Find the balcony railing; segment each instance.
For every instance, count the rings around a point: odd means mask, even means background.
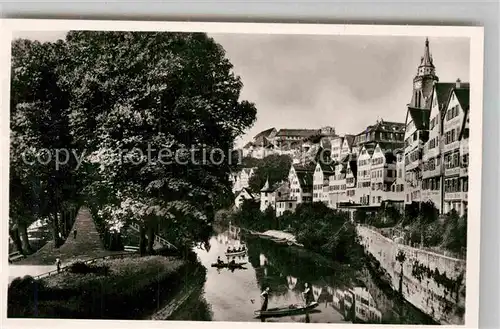
[[[444,194],[444,197],[445,201],[450,201],[454,200],[467,201],[468,199],[468,192],[448,192]]]
[[[422,176],[424,179],[427,178],[432,177],[441,176],[441,175],[443,171],[441,166],[435,166],[437,167],[433,170],[427,170],[422,172]]]
[[[431,149],[428,149],[424,150],[423,155],[423,160],[425,161],[430,158],[434,158],[438,156],[440,153],[440,149],[439,147],[435,147]]]
[[[458,141],[456,141],[449,144],[445,144],[443,147],[443,153],[451,151],[457,149],[459,149],[460,145],[460,142]]]
[[[445,176],[448,176],[459,175],[460,171],[460,167],[456,167],[452,168],[445,168],[444,172]]]

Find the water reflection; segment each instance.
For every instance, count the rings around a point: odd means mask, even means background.
[[[408,323],[419,324],[428,322],[427,317],[415,309],[407,306],[403,303],[397,302],[381,293],[370,280],[368,286],[362,283],[351,284],[366,278],[349,276],[348,270],[318,255],[299,249],[281,245],[271,241],[243,235],[238,229],[229,229],[212,238],[210,242],[212,247],[209,251],[199,250],[197,252],[200,261],[207,269],[207,277],[203,291],[197,298],[210,306],[210,319],[216,321],[247,321],[329,323],[352,322],[387,323]],[[303,293],[306,282],[312,289],[314,300],[320,304],[312,313],[274,318],[256,318],[254,311],[260,309],[261,303],[260,292],[267,287],[270,287],[269,308],[304,304]],[[212,268],[210,264],[216,261],[218,256],[223,256],[228,245],[238,245],[244,243],[247,247],[246,255],[232,258],[237,262],[247,262],[244,269],[233,270]],[[193,320],[186,310],[178,320]],[[198,301],[184,306],[186,309],[195,308]]]
[[[375,301],[366,288],[362,287],[355,287],[346,290],[336,289],[333,292],[333,296],[332,307],[341,313],[348,320],[355,323],[363,322],[370,323],[382,323],[382,312],[378,309]]]

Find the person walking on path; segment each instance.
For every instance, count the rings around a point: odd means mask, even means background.
[[[73,231],[74,239],[76,239],[77,234],[77,230],[76,229]]]
[[[59,273],[61,269],[61,261],[58,257],[56,260],[57,272]]]
[[[266,311],[268,306],[269,294],[269,292],[270,288],[268,287],[261,293],[261,297],[263,297],[263,302],[261,307],[261,311]]]

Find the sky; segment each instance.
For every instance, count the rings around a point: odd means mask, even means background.
[[[242,78],[243,86],[240,98],[255,103],[257,110],[257,121],[237,142],[237,146],[242,146],[258,133],[269,128],[301,128],[318,129],[325,126],[333,126],[338,134],[357,134],[378,120],[405,122],[406,106],[411,98],[412,82],[424,51],[425,37],[328,35],[224,34],[210,34],[226,51],[226,55],[234,66],[233,71]],[[454,82],[458,77],[463,81],[469,81],[470,55],[469,38],[459,38],[429,37],[429,44],[439,82]],[[65,32],[22,32],[14,36],[42,41],[51,41],[64,37]]]

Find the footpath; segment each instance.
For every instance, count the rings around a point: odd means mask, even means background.
[[[50,241],[43,247],[33,254],[26,257],[25,259],[21,260],[10,266],[15,267],[23,265],[53,266],[57,258],[61,259],[62,266],[76,260],[84,260],[111,255],[124,252],[114,252],[105,250],[90,212],[88,208],[82,207],[79,211],[70,233],[63,245],[58,248],[54,248],[54,242]],[[77,234],[75,239],[72,232],[76,229]]]

